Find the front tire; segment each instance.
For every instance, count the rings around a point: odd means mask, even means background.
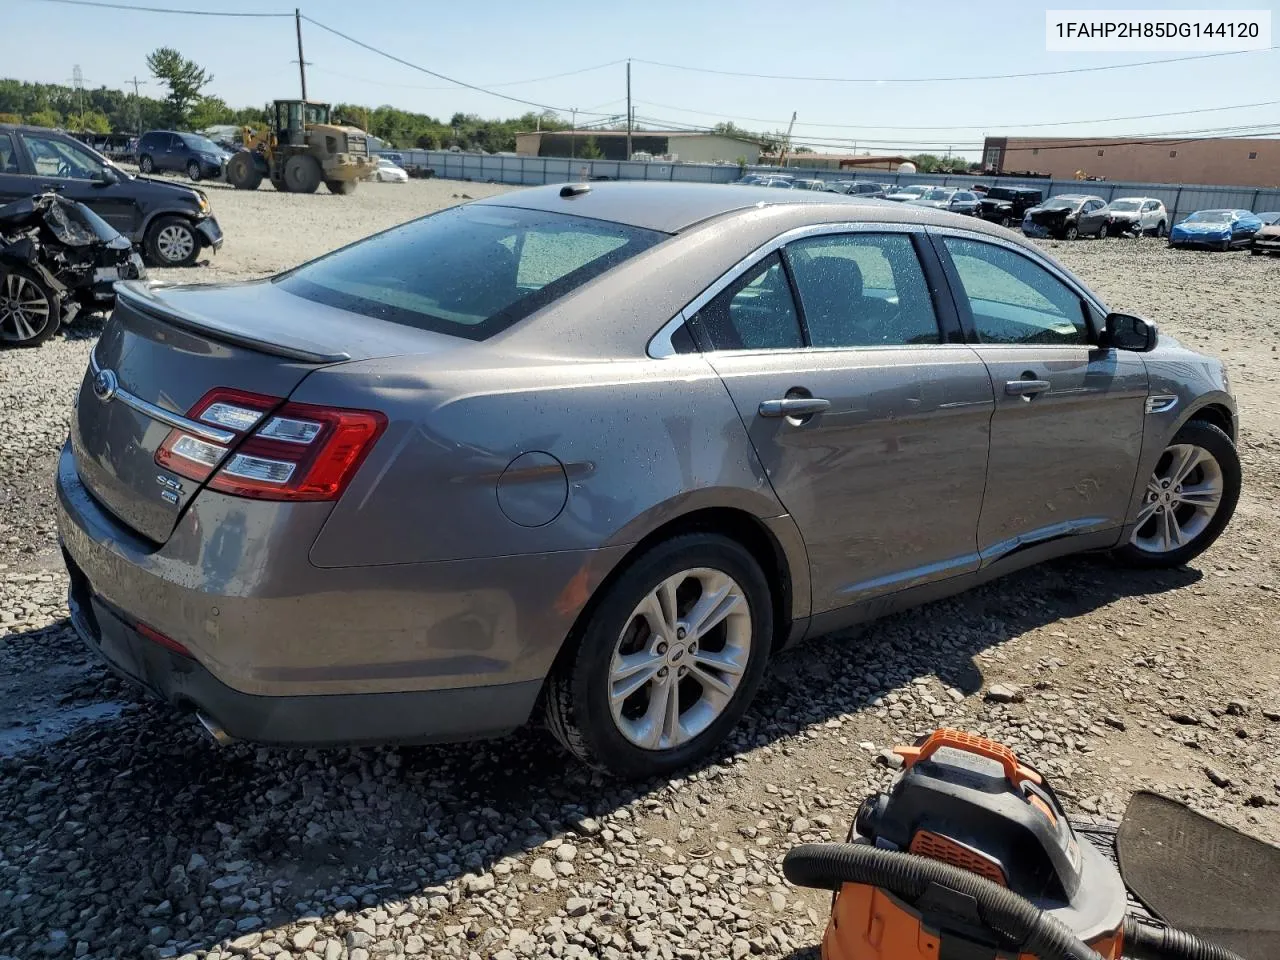
[[[1219,250],[1222,252],[1229,252],[1231,248],[1231,240],[1225,240],[1221,242]]]
[[[288,158],[284,168],[284,181],[288,192],[311,194],[317,190],[322,180],[322,171],[319,162],[312,156],[299,154]]]
[[[1122,562],[1136,567],[1167,568],[1181,566],[1208,549],[1220,535],[1234,513],[1241,489],[1241,467],[1236,447],[1227,434],[1215,425],[1192,419],[1181,428],[1161,455],[1147,484],[1142,503],[1128,543],[1114,552]]]
[[[144,239],[144,248],[151,263],[163,267],[186,267],[194,263],[201,250],[200,239],[192,223],[183,217],[169,216],[158,218],[149,228]]]
[[[769,585],[758,563],[741,544],[717,534],[697,533],[675,537],[646,551],[595,599],[567,654],[548,679],[545,702],[547,725],[564,746],[584,763],[626,779],[665,775],[704,758],[722,742],[744,713],[762,680],[773,636],[773,608]]]
[[[1079,237],[1079,231],[1077,225],[1071,224],[1073,225],[1068,225],[1064,232],[1064,239],[1068,241],[1076,241]]]
[[[262,173],[258,170],[253,154],[247,151],[241,151],[231,157],[226,166],[225,175],[226,180],[237,190],[255,190],[260,186],[262,179]]]
[[[201,169],[197,161],[190,161],[186,171],[189,179],[193,181],[200,181],[202,178]]]
[[[35,347],[46,341],[56,333],[60,326],[63,309],[62,299],[36,272],[24,266],[15,265],[11,267],[0,267],[0,342],[6,346]]]
[[[326,180],[325,185],[330,193],[338,195],[349,195],[355,192],[358,184],[357,180]]]
[[[139,168],[141,173],[146,174],[151,174],[154,170],[154,162],[151,156],[147,155],[142,155],[139,160]]]
[[[1002,227],[1011,228],[1013,224],[1012,218],[1008,216],[1004,216],[1000,218],[999,223]]]

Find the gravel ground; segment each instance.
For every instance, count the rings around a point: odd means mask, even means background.
[[[499,742],[430,749],[303,751],[210,747],[189,720],[138,696],[87,655],[68,628],[49,488],[54,455],[65,434],[67,408],[98,327],[84,319],[39,350],[0,353],[0,406],[7,414],[0,442],[0,957],[266,957],[334,960],[415,955],[512,960],[526,956],[699,958],[809,957],[825,922],[826,897],[786,886],[778,860],[796,841],[842,838],[862,797],[889,780],[886,748],[946,722],[1003,739],[1047,772],[1075,810],[1116,817],[1135,788],[1157,788],[1265,839],[1280,841],[1280,510],[1280,302],[1280,261],[1233,254],[1172,252],[1156,241],[1110,240],[1046,244],[1117,307],[1143,313],[1202,350],[1226,357],[1241,405],[1246,489],[1235,521],[1216,547],[1187,569],[1136,575],[1090,557],[1057,562],[856,631],[816,640],[780,657],[756,704],[715,763],[674,781],[627,786],[584,772],[535,730]],[[165,279],[228,279],[262,275],[417,214],[503,188],[432,181],[363,186],[353,198],[209,190],[229,240],[210,264]]]

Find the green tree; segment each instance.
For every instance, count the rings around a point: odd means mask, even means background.
[[[190,122],[192,129],[201,130],[211,126],[235,123],[235,112],[222,99],[215,96],[202,96],[192,109],[190,115]]]
[[[583,159],[591,160],[604,159],[604,154],[594,136],[588,136],[585,140],[578,145],[577,156]]]
[[[180,128],[189,127],[192,109],[201,99],[201,89],[213,80],[213,76],[191,60],[184,58],[176,49],[163,47],[155,50],[146,59],[146,64],[154,77],[168,88],[169,122]]]
[[[98,134],[107,134],[111,132],[111,124],[106,115],[98,111],[92,110],[88,110],[76,117],[68,117],[68,124],[78,131],[88,132]]]
[[[54,128],[62,126],[62,117],[57,111],[48,108],[26,114],[25,118],[25,122],[33,126]]]
[[[22,123],[22,118],[19,114],[4,112],[0,114],[0,123],[18,124]]]

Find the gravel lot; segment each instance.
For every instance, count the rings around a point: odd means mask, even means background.
[[[290,751],[208,745],[191,722],[134,694],[87,655],[68,626],[49,490],[55,452],[65,436],[67,408],[100,324],[82,320],[39,350],[0,353],[0,707],[0,957],[263,957],[335,960],[407,955],[454,957],[808,957],[825,921],[826,897],[785,886],[778,860],[796,841],[842,838],[861,798],[888,780],[884,748],[946,722],[1003,739],[1051,775],[1070,805],[1092,814],[1119,815],[1133,789],[1156,788],[1271,841],[1280,841],[1280,353],[1280,259],[1170,251],[1154,240],[1110,240],[1047,244],[1116,307],[1144,313],[1201,350],[1226,357],[1242,410],[1246,489],[1235,521],[1219,544],[1189,569],[1135,575],[1089,557],[1057,562],[855,632],[822,638],[780,657],[757,702],[716,763],[671,782],[624,785],[585,773],[535,730],[494,743],[411,750]],[[415,215],[504,188],[468,183],[416,181],[406,185],[366,184],[351,198],[209,190],[229,240],[211,263],[164,279],[225,280],[269,273]]]

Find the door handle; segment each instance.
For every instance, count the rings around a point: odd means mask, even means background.
[[[825,412],[830,406],[830,401],[825,399],[809,397],[786,397],[788,398],[765,400],[760,403],[758,411],[759,415],[766,418],[795,417],[806,417]]]
[[[1050,381],[1035,379],[1019,379],[1005,382],[1005,394],[1012,396],[1020,396],[1025,399],[1029,399],[1050,389],[1051,385]]]

